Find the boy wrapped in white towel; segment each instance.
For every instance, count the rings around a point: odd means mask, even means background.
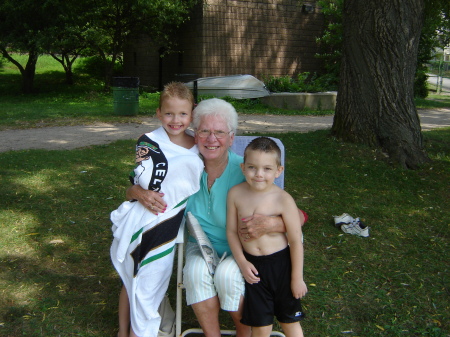
[[[134,200],[125,202],[116,210],[111,213],[112,228],[114,239],[111,248],[111,259],[124,284],[119,302],[119,336],[157,337],[161,319],[158,312],[158,308],[167,290],[172,271],[175,245],[179,233],[183,231],[184,211],[189,196],[198,191],[200,178],[203,168],[203,163],[198,154],[198,150],[193,137],[187,129],[191,123],[194,100],[191,91],[182,83],[174,82],[167,85],[161,95],[157,116],[162,121],[162,127],[140,137],[136,146],[136,166],[130,177],[134,189],[154,191],[153,198],[147,204]],[[127,326],[131,320],[131,329]]]

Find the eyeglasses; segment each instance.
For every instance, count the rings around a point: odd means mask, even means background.
[[[213,131],[204,129],[203,130],[199,130],[197,131],[197,135],[201,138],[206,138],[210,135],[212,134],[214,135],[216,139],[221,139],[227,136],[231,131],[226,132],[222,130],[217,130]]]

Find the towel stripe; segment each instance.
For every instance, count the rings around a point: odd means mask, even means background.
[[[156,255],[144,260],[140,263],[140,267],[141,267],[147,264],[163,257],[170,254],[173,251],[174,247],[173,245],[172,247]]]
[[[134,234],[133,235],[130,241],[130,244],[138,238],[139,236],[143,231],[143,227]],[[188,201],[188,198],[185,199],[176,205],[174,208],[175,209],[179,207]]]
[[[185,199],[179,203],[173,208],[175,208],[179,207],[188,201],[189,198],[187,198]]]
[[[134,276],[136,276],[138,272],[143,260],[156,249],[165,245],[170,244],[171,241],[174,241],[178,234],[179,229],[184,216],[184,209],[181,209],[178,213],[170,218],[164,220],[144,232],[141,237],[141,241],[130,254],[134,261]],[[159,252],[152,256],[156,256],[161,253]],[[146,263],[152,262],[150,261]]]
[[[134,234],[133,235],[130,241],[130,244],[138,238],[139,236],[143,231],[143,226],[141,229]]]

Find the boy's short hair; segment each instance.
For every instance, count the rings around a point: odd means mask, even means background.
[[[279,147],[276,142],[268,137],[257,137],[250,142],[245,149],[244,154],[244,164],[246,161],[247,151],[250,150],[255,151],[259,151],[267,153],[276,153],[276,162],[277,166],[281,166],[281,151]]]
[[[159,108],[161,108],[163,101],[167,99],[173,97],[181,99],[185,99],[189,101],[191,104],[193,110],[195,102],[194,97],[191,91],[184,83],[180,82],[170,82],[164,86],[164,88],[160,95],[159,106]]]

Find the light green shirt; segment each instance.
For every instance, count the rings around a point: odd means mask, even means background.
[[[246,180],[245,179],[239,165],[243,162],[243,158],[231,151],[228,151],[229,160],[226,169],[218,179],[216,179],[210,191],[208,191],[207,182],[208,175],[204,171],[201,178],[200,190],[195,194],[190,197],[188,203],[186,211],[190,211],[197,219],[220,257],[226,252],[231,256],[231,251],[228,244],[226,234],[226,229],[227,195],[230,188]],[[195,242],[194,238],[190,237],[189,240]]]

